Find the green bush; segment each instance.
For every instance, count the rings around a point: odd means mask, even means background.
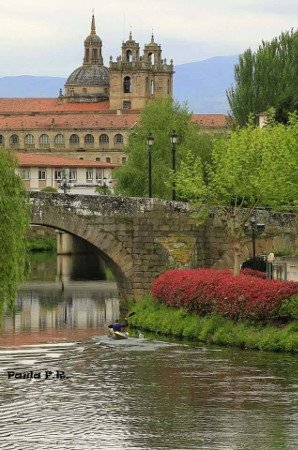
[[[57,193],[57,189],[53,187],[49,186],[45,187],[40,190],[43,192],[53,193]]]

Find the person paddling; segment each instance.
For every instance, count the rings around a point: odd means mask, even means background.
[[[124,322],[119,322],[119,320],[115,320],[115,323],[108,325],[108,328],[112,329],[115,332],[126,332],[126,328],[128,325],[128,323],[126,319],[125,320]]]

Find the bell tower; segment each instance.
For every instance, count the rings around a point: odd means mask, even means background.
[[[111,56],[110,61],[110,109],[142,109],[150,99],[159,98],[171,97],[173,92],[172,86],[173,72],[173,60],[168,64],[161,57],[161,46],[154,42],[154,37],[152,33],[150,44],[145,45],[143,55],[140,55],[140,46],[132,37],[132,33],[130,32],[128,41],[122,43],[122,53],[114,62]]]

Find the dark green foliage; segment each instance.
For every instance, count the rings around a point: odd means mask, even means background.
[[[56,251],[56,240],[52,239],[44,238],[28,238],[26,242],[27,249],[31,252],[52,252]]]
[[[0,250],[0,310],[5,304],[14,305],[15,296],[18,285],[24,278],[26,267],[26,248],[25,235],[28,223],[28,216],[29,210],[27,193],[25,192],[21,178],[16,173],[16,162],[11,151],[1,149],[0,154]]]
[[[256,116],[272,107],[276,108],[276,119],[280,122],[286,123],[288,119],[288,113],[297,111],[298,103],[297,91],[298,77],[298,31],[293,31],[282,33],[278,38],[274,38],[271,42],[263,42],[255,54],[249,49],[244,52],[239,58],[239,62],[235,67],[235,84],[227,91],[227,95],[232,114],[239,124],[243,126],[248,122],[249,114],[252,113]]]
[[[150,132],[154,135],[154,143],[152,151],[152,175],[153,197],[158,197],[170,199],[172,194],[172,182],[173,178],[172,163],[172,145],[170,141],[170,135],[174,129],[179,137],[179,142],[177,145],[177,168],[179,168],[181,160],[185,158],[187,153],[189,152],[196,157],[200,157],[205,161],[209,161],[211,156],[212,144],[212,137],[205,133],[201,133],[198,128],[190,123],[190,113],[185,105],[182,106],[169,99],[151,101],[143,110],[139,124],[134,127],[129,136],[126,151],[128,158],[127,163],[114,172],[117,183],[117,190],[120,194],[130,196],[148,196],[148,158],[147,137]]]
[[[284,326],[270,325],[255,325],[246,321],[236,323],[224,317],[215,314],[204,317],[189,313],[182,309],[172,308],[164,305],[156,301],[148,295],[137,301],[133,308],[135,313],[129,320],[129,325],[133,327],[154,332],[154,333],[177,337],[195,341],[200,341],[222,345],[228,345],[237,347],[270,351],[298,352],[298,320],[294,321],[289,324]]]

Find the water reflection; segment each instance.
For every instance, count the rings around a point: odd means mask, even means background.
[[[94,329],[105,329],[106,323],[110,323],[119,316],[119,301],[117,297],[117,289],[114,282],[85,282],[51,283],[33,282],[25,284],[19,289],[16,301],[16,314],[4,316],[0,338],[0,345],[7,344],[12,337],[15,342],[24,340],[28,343],[28,337],[32,343],[32,335],[36,342],[43,342],[51,337],[60,336],[63,330],[65,340],[78,334],[73,331],[78,331],[81,337],[83,329],[86,337],[89,331],[94,334]]]
[[[30,261],[31,269],[29,277],[30,281],[38,280],[49,281],[62,281],[66,282],[72,280],[113,280],[113,276],[100,257],[97,253],[83,254],[57,255],[54,253],[32,253],[30,256]]]

